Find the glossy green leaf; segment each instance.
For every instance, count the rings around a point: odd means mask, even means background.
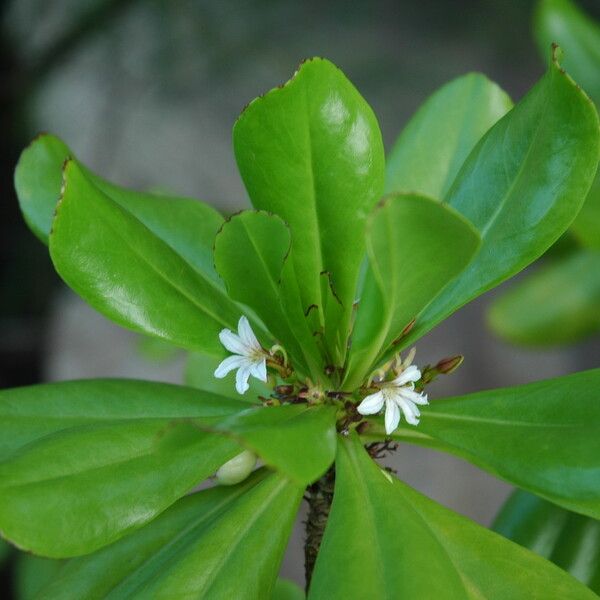
[[[177,420],[190,419],[208,426],[245,408],[247,404],[189,388],[157,383],[122,380],[87,380],[13,389],[0,392],[0,528],[4,536],[22,548],[50,557],[66,557],[90,552],[115,540],[149,521],[239,452],[239,445],[223,436],[197,432],[178,446],[161,442]]]
[[[501,88],[479,73],[470,73],[445,84],[425,101],[408,123],[400,135],[387,159],[386,168],[386,191],[417,193],[434,198],[443,198],[454,180],[460,168],[475,145],[492,125],[496,123],[512,106],[512,101]]]
[[[367,230],[367,249],[370,268],[367,273],[354,327],[345,383],[346,389],[356,389],[373,366],[376,358],[396,340],[401,333],[443,287],[465,268],[479,247],[480,237],[471,224],[459,214],[434,200],[412,194],[390,196],[371,216]]]
[[[236,122],[233,133],[235,154],[240,172],[254,206],[278,214],[290,226],[294,245],[293,261],[301,292],[304,312],[313,304],[320,324],[325,324],[325,339],[333,361],[340,366],[343,360],[346,340],[337,336],[347,331],[360,267],[364,252],[363,238],[366,217],[379,198],[383,189],[384,173],[384,150],[377,121],[369,106],[339,69],[326,60],[317,58],[304,62],[291,80],[250,103]],[[329,273],[335,297],[329,291],[329,278],[321,276],[323,272]]]
[[[230,372],[226,377],[219,379],[214,377],[214,373],[223,358],[197,353],[189,353],[186,363],[184,376],[185,384],[198,389],[241,401],[253,403],[260,403],[259,396],[269,397],[272,391],[266,384],[253,377],[249,378],[249,390],[241,396],[235,389],[235,372]]]
[[[444,200],[469,219],[481,233],[483,242],[479,252],[466,270],[435,299],[418,319],[412,333],[404,342],[408,345],[463,305],[521,270],[537,258],[559,238],[576,216],[593,181],[599,157],[599,133],[598,116],[591,102],[554,60],[545,75],[523,99],[485,135],[469,156]]]
[[[496,334],[513,343],[531,346],[542,346],[572,343],[600,330],[600,251],[585,251],[581,250],[565,258],[550,262],[534,273],[511,288],[493,304],[488,315],[489,323]]]
[[[551,43],[557,43],[565,49],[564,66],[568,71],[590,96],[597,106],[600,104],[600,25],[579,9],[577,5],[569,0],[543,0],[538,3],[534,19],[534,33],[540,49],[545,57],[548,56],[547,49]],[[582,209],[570,228],[581,243],[590,248],[600,249],[600,175],[599,173]]]
[[[50,253],[56,269],[66,283],[95,308],[119,324],[134,330],[161,338],[183,347],[219,355],[224,353],[217,334],[224,327],[235,328],[240,311],[231,301],[227,300],[221,290],[191,267],[184,259],[150,231],[141,221],[125,210],[94,186],[76,162],[68,161],[64,170],[65,184],[50,238]]]
[[[548,56],[548,49],[552,43],[557,43],[565,50],[564,65],[567,70],[592,98],[596,104],[600,106],[600,25],[589,17],[571,0],[543,0],[538,3],[534,18],[534,34],[540,50],[544,57]]]
[[[296,369],[314,377],[320,373],[318,366],[318,351],[312,335],[300,345],[294,334],[289,319],[306,320],[299,307],[297,314],[291,314],[282,297],[281,282],[283,266],[291,251],[291,237],[289,228],[278,216],[258,211],[244,211],[234,216],[223,225],[215,240],[214,255],[215,265],[228,290],[230,297],[250,307],[268,326],[271,333],[287,350]]]
[[[64,565],[64,561],[39,557],[31,554],[23,553],[19,553],[15,563],[14,576],[14,589],[17,600],[35,600],[42,589],[52,581],[57,575]]]
[[[393,438],[440,449],[460,456],[500,477],[566,508],[596,518],[600,517],[600,369],[596,369],[516,387],[491,390],[465,396],[434,401],[431,406],[423,407],[421,421],[417,427],[403,426],[393,434]],[[382,422],[379,418],[368,432],[367,437],[380,439],[385,436]]]
[[[56,205],[58,201],[62,184],[62,167],[66,159],[71,156],[71,152],[67,145],[55,136],[46,134],[39,134],[22,153],[15,170],[14,183],[22,213],[29,227],[44,244],[48,244],[48,238]]]
[[[217,423],[212,430],[227,432],[249,449],[256,453],[266,464],[281,471],[290,478],[304,485],[310,484],[324,474],[334,460],[336,446],[335,407],[321,405],[307,408],[306,405],[284,405],[278,407],[252,408]]]
[[[79,162],[78,164],[90,181],[105,194],[135,217],[180,255],[202,275],[220,285],[213,265],[212,246],[215,235],[223,222],[223,217],[211,206],[193,199],[139,192],[119,187],[97,176]],[[72,151],[58,138],[49,134],[40,134],[23,152],[15,171],[15,186],[24,217],[36,235],[47,245],[55,209],[61,193],[63,163],[70,158],[74,158]]]
[[[570,229],[579,243],[585,247],[600,251],[600,170],[597,174],[591,189],[581,210],[577,216]]]
[[[238,486],[212,488],[184,498],[144,528],[94,554],[70,560],[52,583],[38,596],[39,600],[84,598],[120,600],[138,598],[169,599],[174,598],[257,599],[270,597],[303,491],[277,475],[262,470]]]
[[[508,598],[512,600],[538,598],[592,599],[596,596],[581,584],[549,562],[435,503],[381,470],[365,451],[355,437],[340,441],[336,466],[336,488],[332,508],[310,587],[309,598],[319,600],[382,598],[443,598],[447,600],[481,600],[485,598]]]
[[[585,584],[597,593],[600,593],[600,521],[568,511],[523,490],[516,490],[509,498],[502,508],[493,525],[495,531],[550,560]]]
[[[302,588],[290,580],[279,578],[276,582],[271,600],[305,600],[306,596]]]

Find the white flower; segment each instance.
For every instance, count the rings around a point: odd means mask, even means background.
[[[366,396],[357,408],[359,414],[368,415],[378,413],[385,406],[385,429],[388,436],[399,426],[402,411],[407,422],[412,425],[418,425],[420,413],[417,405],[428,405],[427,395],[414,391],[414,383],[421,378],[421,373],[415,365],[409,366],[392,381],[380,383],[380,390],[373,394]]]
[[[231,371],[237,368],[236,379],[236,389],[239,394],[244,394],[249,388],[248,380],[251,375],[264,382],[267,381],[266,361],[268,354],[262,347],[256,337],[246,317],[241,315],[238,324],[238,335],[227,329],[223,329],[219,334],[219,338],[224,347],[234,354],[223,360],[214,372],[214,377],[223,378]]]

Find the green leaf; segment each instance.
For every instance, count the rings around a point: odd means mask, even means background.
[[[599,157],[599,133],[598,116],[592,104],[560,66],[555,58],[546,74],[522,100],[484,136],[469,156],[444,201],[469,219],[481,233],[483,242],[479,252],[466,270],[435,299],[418,319],[414,328],[403,344],[408,345],[469,301],[517,273],[541,255],[559,238],[576,216],[593,181]]]
[[[412,192],[435,198],[443,198],[454,180],[460,168],[475,145],[492,125],[496,123],[512,106],[512,101],[501,88],[479,73],[470,73],[447,83],[428,98],[404,128],[387,159],[386,170],[386,192]]]
[[[42,589],[51,581],[55,578],[64,565],[64,561],[44,558],[25,553],[19,553],[16,562],[14,574],[15,583],[14,586],[18,600],[35,600]]]
[[[599,171],[590,190],[583,206],[572,225],[570,229],[580,244],[591,249],[600,250],[600,171]]]
[[[304,591],[298,585],[291,581],[286,579],[278,578],[275,584],[272,600],[305,600],[306,597]]]
[[[0,539],[0,567],[11,553],[11,546],[7,543],[4,540]]]
[[[288,257],[291,247],[291,237],[289,229],[279,217],[264,212],[252,211],[244,211],[234,216],[224,224],[216,238],[214,252],[215,265],[226,286],[231,298],[248,306],[267,324],[270,331],[274,336],[287,350],[296,369],[315,378],[321,373],[318,363],[318,350],[312,336],[303,338],[304,344],[300,344],[294,335],[290,320],[306,320],[299,307],[296,314],[290,314],[289,307],[284,304],[280,285],[284,263]]]
[[[340,440],[336,468],[336,486],[332,508],[318,557],[308,597],[317,599],[414,598],[443,598],[447,600],[480,600],[484,598],[508,598],[512,600],[538,598],[594,599],[595,595],[581,584],[549,562],[435,503],[381,470],[360,445],[357,437]]]
[[[15,170],[14,183],[22,213],[28,225],[32,231],[43,243],[47,245],[55,208],[59,198],[62,184],[62,170],[63,164],[68,157],[72,156],[69,148],[58,138],[52,135],[40,133],[22,153]]]
[[[226,377],[219,379],[214,376],[214,372],[223,358],[196,353],[189,353],[186,364],[184,377],[186,385],[222,396],[246,402],[259,403],[259,396],[269,397],[273,391],[267,385],[256,378],[251,377],[248,382],[250,386],[247,392],[241,396],[235,389],[235,372],[230,372]]]
[[[544,0],[538,3],[534,19],[534,34],[544,57],[548,56],[547,48],[553,43],[557,43],[565,49],[564,66],[568,71],[590,96],[597,106],[600,104],[600,25],[579,9],[576,4],[568,0]],[[572,231],[583,245],[600,250],[600,175],[599,173],[582,209],[572,225]]]
[[[298,483],[305,485],[312,483],[325,473],[334,460],[336,446],[335,407],[322,405],[307,408],[306,405],[284,405],[278,407],[252,408],[219,422],[214,427],[214,431],[221,431],[229,433],[242,444],[259,456],[266,464],[279,470]]]
[[[275,213],[284,219],[291,229],[294,248],[293,261],[302,296],[303,313],[314,305],[318,323],[325,326],[325,340],[333,362],[341,367],[346,348],[345,335],[348,329],[360,266],[364,252],[363,238],[366,217],[377,201],[383,189],[384,173],[384,150],[377,121],[369,106],[339,69],[326,60],[316,58],[303,63],[290,81],[250,103],[236,122],[233,133],[235,154],[239,169],[254,206]],[[329,291],[329,278],[322,275],[329,272],[334,294]]]
[[[370,267],[367,273],[354,327],[344,389],[355,390],[373,367],[377,357],[393,343],[407,326],[445,285],[464,269],[478,249],[480,242],[479,234],[461,215],[433,200],[412,194],[391,196],[372,214],[367,230],[367,249]]]
[[[209,205],[193,199],[139,192],[119,187],[97,176],[79,162],[79,167],[90,181],[106,195],[135,217],[181,256],[200,273],[217,284],[221,285],[213,266],[212,247],[215,235],[223,222],[223,217]],[[30,227],[43,242],[47,244],[54,214],[61,193],[63,165],[67,159],[75,157],[72,151],[58,138],[49,134],[40,134],[23,152],[15,171],[15,186],[23,214]]]
[[[57,577],[39,596],[39,600],[86,598],[126,599],[131,598],[224,598],[239,599],[270,598],[286,545],[303,491],[279,476],[262,470],[238,486],[212,488],[184,498],[144,528],[93,555],[70,560]]]
[[[523,490],[516,490],[509,498],[502,508],[493,525],[495,531],[546,558],[569,573],[596,592],[600,593],[600,521],[568,511]]]
[[[153,233],[141,222],[94,186],[76,162],[68,161],[64,170],[64,187],[50,237],[50,253],[56,269],[67,284],[96,309],[119,324],[134,330],[161,338],[185,348],[221,355],[223,351],[217,334],[224,327],[235,327],[241,311],[224,294],[221,290],[191,267],[184,259]]]
[[[488,316],[490,325],[494,332],[510,342],[530,346],[542,346],[572,343],[600,330],[600,252],[581,250],[565,258],[550,262],[511,288],[492,305]]]
[[[0,529],[5,536],[20,547],[46,556],[60,558],[90,552],[107,544],[148,522],[240,451],[237,444],[223,436],[197,432],[178,446],[162,442],[177,420],[190,419],[208,426],[245,408],[247,404],[180,386],[128,380],[87,380],[13,389],[0,392]]]
[[[432,447],[458,455],[504,479],[566,508],[596,518],[600,516],[600,369],[596,369],[516,387],[491,390],[460,397],[438,400],[421,411],[422,417],[418,427],[403,426],[393,434],[392,438]],[[366,433],[368,439],[381,439],[386,436],[380,418]]]
[[[543,0],[538,3],[534,18],[534,32],[540,51],[544,57],[548,57],[548,49],[552,43],[558,43],[565,51],[564,65],[567,70],[592,98],[596,104],[600,106],[600,26],[569,0]]]

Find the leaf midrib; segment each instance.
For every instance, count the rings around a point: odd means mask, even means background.
[[[590,428],[595,429],[600,427],[600,425],[596,425],[592,423],[553,423],[551,422],[539,423],[527,421],[507,420],[501,420],[488,417],[480,417],[472,415],[464,415],[448,413],[428,411],[423,411],[423,417],[432,418],[436,418],[459,421],[482,423],[493,425],[516,427],[541,428],[572,429]]]

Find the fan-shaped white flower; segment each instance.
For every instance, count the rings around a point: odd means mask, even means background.
[[[248,380],[251,375],[264,382],[267,381],[266,359],[269,355],[261,346],[252,329],[248,320],[245,316],[241,316],[238,323],[238,334],[224,328],[219,334],[219,338],[224,347],[234,354],[221,361],[213,375],[218,378],[223,378],[231,371],[237,369],[236,378],[236,389],[239,394],[244,394],[249,388]]]
[[[380,390],[365,397],[357,408],[359,413],[365,415],[376,414],[385,406],[385,429],[388,436],[398,427],[402,412],[407,422],[412,425],[418,425],[420,414],[417,405],[428,405],[427,395],[414,391],[414,385],[421,377],[421,372],[415,365],[406,367],[395,379],[388,382],[379,383]]]

